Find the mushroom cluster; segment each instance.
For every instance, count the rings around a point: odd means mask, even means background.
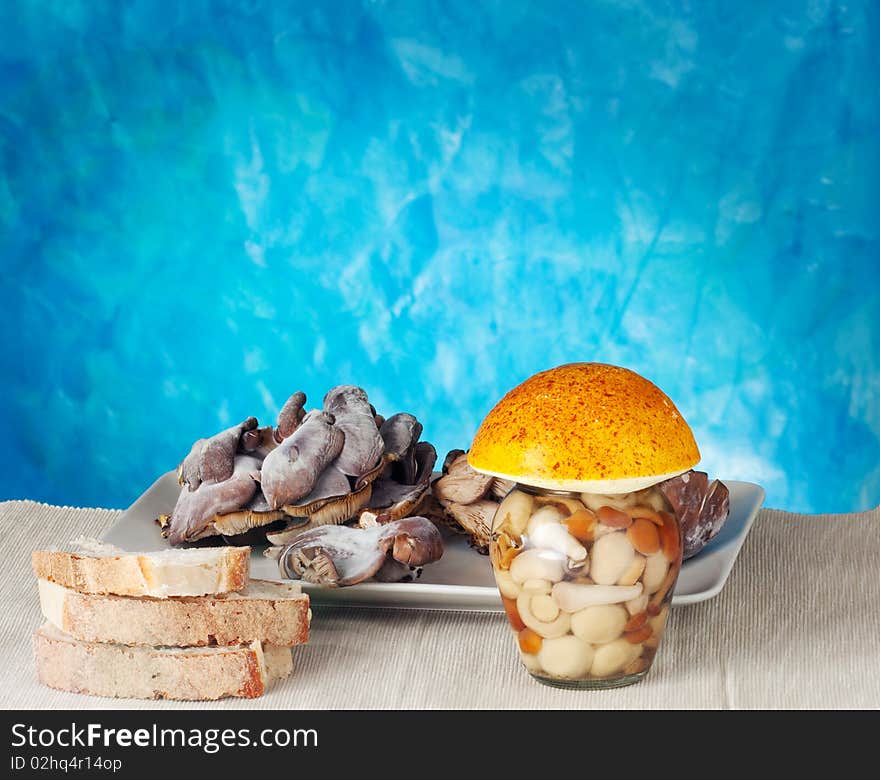
[[[386,419],[376,412],[363,388],[343,384],[330,390],[324,397],[321,408],[305,412],[306,396],[301,392],[293,393],[280,411],[275,426],[260,426],[254,416],[209,438],[197,440],[177,470],[181,491],[172,513],[158,520],[172,545],[188,544],[211,537],[239,544],[267,540],[276,545],[287,544],[309,529],[359,520],[361,514],[387,522],[410,515],[428,493],[436,453],[431,443],[418,441],[423,427],[413,415],[401,412]]]
[[[453,449],[447,454],[443,467],[443,475],[432,483],[432,496],[423,506],[423,511],[437,523],[469,537],[469,543],[481,553],[487,554],[492,536],[492,522],[501,500],[516,486],[514,482],[483,474],[468,466],[466,451]],[[730,505],[728,488],[718,480],[709,480],[706,472],[691,470],[658,484],[658,488],[668,502],[682,529],[683,541],[683,559],[688,559],[697,554],[721,529],[728,517]],[[617,502],[624,502],[631,499],[631,493],[617,497]]]
[[[514,487],[514,482],[479,473],[468,465],[466,452],[462,450],[451,450],[445,458],[441,476],[432,483],[432,495],[424,509],[427,514],[439,524],[458,533],[466,534],[472,547],[482,554],[488,554],[492,535],[492,522],[500,502]]]

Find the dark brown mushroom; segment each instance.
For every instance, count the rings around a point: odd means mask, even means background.
[[[333,587],[352,585],[371,578],[379,572],[389,557],[408,569],[396,569],[401,573],[437,560],[442,556],[443,546],[439,531],[429,520],[417,516],[401,519],[389,524],[369,529],[358,529],[345,526],[324,526],[306,532],[281,550],[268,551],[270,557],[277,557],[282,576]]]
[[[729,516],[729,490],[721,481],[713,480],[710,484],[707,472],[692,470],[660,483],[658,487],[668,501],[677,517],[682,530],[683,546],[683,560],[696,555],[719,531]]]
[[[385,418],[377,412],[374,406],[370,403],[370,409],[374,419],[377,429],[381,429],[382,424],[385,422]]]
[[[463,456],[466,456],[466,450],[454,449],[449,451],[444,459],[442,469],[442,473],[447,474],[451,466]]]

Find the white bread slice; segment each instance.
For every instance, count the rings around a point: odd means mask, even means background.
[[[215,596],[187,597],[160,599],[81,593],[41,578],[38,582],[41,609],[45,618],[60,630],[82,641],[151,646],[192,646],[245,644],[257,640],[273,645],[290,646],[306,643],[309,632],[309,596],[302,593],[299,583],[251,580],[244,592]]]
[[[87,542],[78,542],[81,547],[90,550],[88,554],[40,550],[32,552],[32,567],[37,577],[83,593],[96,593],[161,598],[226,593],[241,590],[248,582],[250,567],[250,547],[221,547],[163,551],[147,553],[127,553],[111,546]]]
[[[187,648],[131,647],[122,645],[80,642],[48,624],[34,631],[33,640],[37,677],[42,684],[61,690],[99,696],[147,699],[214,700],[229,696],[251,698],[261,696],[273,681],[286,677],[293,671],[290,648],[264,645],[258,642],[232,647]]]

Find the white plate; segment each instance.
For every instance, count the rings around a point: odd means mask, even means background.
[[[499,594],[495,586],[488,557],[479,554],[469,547],[463,537],[451,536],[446,539],[445,553],[439,562],[426,566],[417,581],[404,583],[363,583],[350,587],[334,589],[303,583],[303,589],[309,593],[314,605],[328,604],[437,610],[502,611]],[[764,498],[764,489],[753,483],[724,480],[730,491],[730,516],[719,534],[696,556],[683,564],[673,596],[673,606],[692,604],[714,597],[723,587]],[[161,536],[155,519],[159,514],[171,512],[179,492],[176,472],[167,472],[141,495],[103,536],[104,540],[128,551],[146,551],[168,549],[169,545]],[[252,555],[251,575],[256,578],[279,579],[277,564],[262,554],[264,548],[256,548]]]

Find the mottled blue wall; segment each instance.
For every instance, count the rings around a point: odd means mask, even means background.
[[[439,450],[467,446],[478,422],[503,392],[537,370],[571,360],[602,360],[632,366],[662,385],[693,424],[709,471],[766,485],[769,505],[805,511],[848,511],[880,504],[880,15],[876,2],[845,2],[352,2],[103,2],[5,3],[0,14],[0,222],[4,455],[0,498],[31,497],[61,503],[124,506],[187,451],[191,440],[252,413],[270,418],[291,391],[303,388],[314,402],[335,382],[361,383],[382,412],[415,411]]]

